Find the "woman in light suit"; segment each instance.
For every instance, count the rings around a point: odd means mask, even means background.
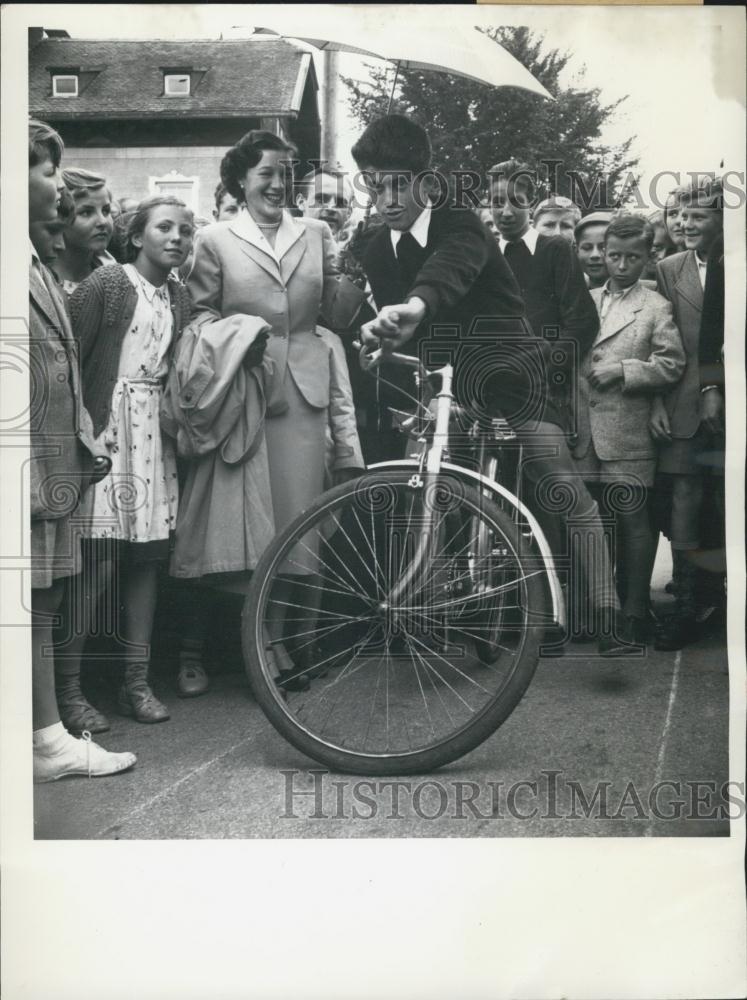
[[[194,304],[193,318],[199,320],[243,314],[262,317],[272,328],[266,351],[276,367],[276,377],[283,390],[269,404],[266,433],[276,531],[281,529],[324,490],[325,441],[328,413],[332,416],[336,455],[334,470],[339,481],[348,469],[361,468],[355,422],[334,423],[340,392],[339,361],[316,325],[320,314],[332,329],[349,327],[366,296],[337,273],[335,243],[327,224],[311,219],[295,219],[283,209],[286,199],[286,172],[293,149],[270,132],[252,131],[226,154],[221,166],[221,181],[243,207],[235,220],[202,228],[188,285]]]
[[[265,429],[274,522],[278,532],[324,491],[327,428],[330,423],[335,449],[333,473],[336,483],[363,465],[352,408],[344,404],[345,389],[340,357],[316,326],[320,317],[332,330],[350,327],[366,295],[338,273],[334,240],[326,223],[311,219],[295,219],[284,209],[289,191],[286,182],[293,149],[277,136],[267,131],[251,131],[226,153],[221,165],[221,181],[242,207],[236,219],[203,228],[196,246],[193,267],[187,283],[194,303],[193,320],[199,323],[243,314],[262,318],[272,327],[265,352],[274,365],[273,391],[267,401]]]

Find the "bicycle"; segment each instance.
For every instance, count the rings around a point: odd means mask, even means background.
[[[505,426],[475,424],[470,431],[478,470],[449,461],[450,426],[464,412],[453,402],[451,364],[429,373],[415,357],[388,353],[387,360],[413,366],[421,389],[440,379],[440,389],[428,408],[419,401],[415,414],[393,412],[402,431],[418,444],[415,457],[376,464],[356,479],[329,490],[278,535],[260,559],[242,614],[242,641],[249,680],[260,707],[278,732],[300,751],[333,770],[360,774],[397,775],[428,771],[458,759],[492,735],[518,705],[534,674],[545,628],[566,623],[563,597],[548,543],[533,515],[512,491],[497,481],[503,442],[513,435]],[[280,673],[279,664],[291,660],[293,671]],[[373,369],[382,358],[380,350],[369,357]]]

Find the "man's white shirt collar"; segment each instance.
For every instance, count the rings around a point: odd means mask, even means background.
[[[429,201],[408,231],[418,243],[423,249],[427,245],[430,221],[432,212],[432,205]],[[390,230],[390,234],[392,245],[396,255],[396,248],[403,232],[398,230]]]
[[[695,251],[695,256],[700,282],[704,290],[705,286],[707,268],[707,261],[701,259]]]
[[[537,230],[530,226],[528,230],[520,237],[520,241],[524,242],[532,255],[533,256],[535,252],[539,233]],[[499,239],[499,246],[501,253],[505,253],[505,248],[509,241],[501,236]]]

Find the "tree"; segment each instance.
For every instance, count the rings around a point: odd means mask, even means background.
[[[412,116],[427,126],[434,147],[434,165],[447,172],[455,170],[474,170],[485,178],[491,165],[513,157],[529,164],[546,182],[546,192],[567,195],[589,211],[616,205],[619,195],[638,179],[635,170],[639,160],[631,152],[633,137],[618,145],[606,145],[601,138],[602,128],[626,98],[605,105],[600,100],[601,89],[583,87],[583,73],[577,86],[562,86],[558,79],[572,58],[572,53],[552,49],[545,51],[545,37],[536,35],[526,27],[501,27],[485,32],[518,59],[555,98],[553,102],[531,93],[514,88],[493,88],[451,74],[400,69],[395,110]],[[371,83],[344,78],[353,115],[363,128],[378,115],[385,114],[392,83],[393,69],[373,69]]]

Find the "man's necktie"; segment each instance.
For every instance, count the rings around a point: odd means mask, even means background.
[[[522,291],[525,291],[529,284],[529,280],[531,275],[532,259],[531,252],[523,240],[507,241],[504,252],[504,256],[510,267]]]
[[[422,253],[422,249],[410,232],[405,232],[401,236],[396,246],[396,255],[399,267],[400,274],[403,279],[405,284],[409,284],[414,278],[418,271]]]

